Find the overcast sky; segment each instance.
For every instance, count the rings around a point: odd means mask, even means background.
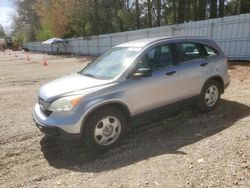
[[[12,15],[15,11],[14,4],[14,0],[0,0],[0,24],[5,28],[11,26],[12,21],[11,18],[11,13]]]

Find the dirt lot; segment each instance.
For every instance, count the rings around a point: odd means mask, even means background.
[[[43,84],[55,78],[80,70],[90,59],[85,57],[78,57],[48,56],[49,67],[42,66],[43,55],[37,54],[30,54],[31,61],[27,63],[23,52],[18,52],[16,58],[12,52],[12,55],[0,53],[0,140],[0,187],[114,187],[237,187],[250,187],[250,64],[240,63],[230,66],[231,84],[218,107],[215,111],[205,114],[200,113],[196,108],[190,107],[183,110],[174,116],[137,129],[130,132],[128,137],[120,147],[102,154],[96,155],[89,153],[82,143],[64,142],[45,137],[34,125],[31,115],[32,109],[36,102],[38,88]]]

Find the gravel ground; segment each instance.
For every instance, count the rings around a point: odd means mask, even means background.
[[[43,66],[43,55],[34,53],[30,54],[31,61],[27,62],[25,53],[17,52],[17,58],[13,52],[4,54],[0,52],[0,134],[0,187],[116,187],[165,187],[250,187],[250,63],[234,63],[230,68],[231,84],[222,97],[221,103],[215,111],[204,114],[200,113],[196,108],[192,107],[185,108],[173,116],[133,130],[129,134],[121,146],[102,154],[96,155],[89,152],[83,144],[79,143],[60,141],[46,137],[35,126],[31,117],[31,113],[37,99],[37,92],[40,86],[48,81],[79,70],[88,63],[91,57],[55,56],[47,56],[49,66]]]

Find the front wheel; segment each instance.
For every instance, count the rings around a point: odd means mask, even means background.
[[[127,129],[126,120],[126,119],[119,109],[118,111],[118,109],[111,107],[106,107],[108,108],[103,108],[96,111],[92,114],[90,116],[86,121],[84,126],[84,139],[86,144],[91,150],[96,151],[102,151],[113,148],[114,147],[125,137]]]
[[[201,111],[209,111],[214,109],[218,103],[219,99],[220,101],[221,90],[220,86],[218,82],[214,80],[209,80],[204,86],[199,97],[198,106]]]

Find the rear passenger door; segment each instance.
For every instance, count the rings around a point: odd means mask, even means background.
[[[203,44],[202,44],[204,55],[204,59],[205,57],[206,61],[208,64],[206,68],[207,68],[207,77],[210,77],[215,75],[215,74],[219,75],[223,75],[225,69],[222,67],[225,67],[220,65],[224,64],[225,57],[224,56],[218,57],[220,54],[217,50],[210,46]]]
[[[179,73],[180,81],[180,85],[181,95],[183,99],[191,97],[200,94],[203,84],[206,78],[207,67],[207,63],[206,59],[203,58],[202,47],[200,44],[191,42],[181,42],[175,44],[177,55]]]

